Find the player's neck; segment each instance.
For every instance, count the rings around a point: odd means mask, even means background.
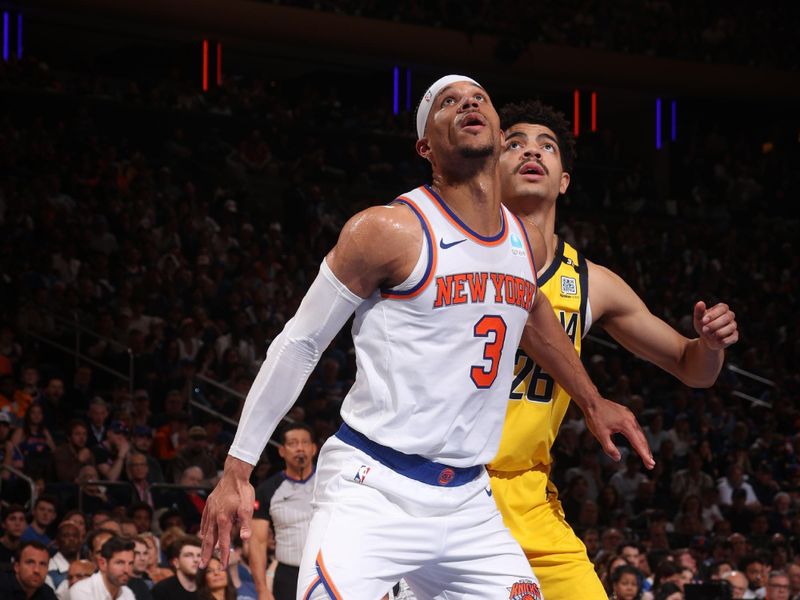
[[[433,187],[443,200],[470,229],[483,236],[492,236],[497,234],[500,230],[502,223],[500,204],[499,181],[495,167],[488,170],[481,170],[472,177],[465,179],[435,173],[433,179]]]

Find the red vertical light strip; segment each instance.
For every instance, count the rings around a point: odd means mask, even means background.
[[[575,137],[579,137],[580,125],[580,92],[576,89],[574,92],[574,120],[573,124]]]
[[[208,40],[204,39],[202,48],[203,52],[202,61],[202,89],[204,92],[208,91]]]
[[[222,46],[221,42],[217,42],[216,48],[217,52],[216,75],[216,82],[217,86],[222,86]]]
[[[591,96],[591,132],[597,132],[597,93],[592,91]]]

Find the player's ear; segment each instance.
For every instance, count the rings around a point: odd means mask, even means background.
[[[570,182],[570,174],[566,172],[562,172],[559,190],[562,195],[566,193]]]
[[[431,152],[431,149],[427,138],[423,137],[416,141],[415,147],[418,155],[430,162],[431,160],[430,156]]]

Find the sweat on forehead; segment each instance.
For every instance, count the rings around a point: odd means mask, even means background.
[[[418,139],[424,137],[426,123],[434,101],[441,90],[450,85],[457,82],[468,82],[480,87],[483,87],[473,79],[467,76],[453,74],[445,76],[437,80],[427,89],[420,102],[416,116],[416,124]]]

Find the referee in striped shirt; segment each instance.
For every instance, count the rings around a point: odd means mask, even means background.
[[[318,449],[311,429],[307,424],[291,423],[282,430],[279,453],[285,464],[285,468],[262,483],[257,489],[252,525],[250,564],[254,581],[260,600],[295,600],[300,561],[312,514],[311,503],[314,485],[315,471],[314,459]],[[266,568],[270,522],[275,534],[277,566],[274,575],[272,594],[268,591]]]

